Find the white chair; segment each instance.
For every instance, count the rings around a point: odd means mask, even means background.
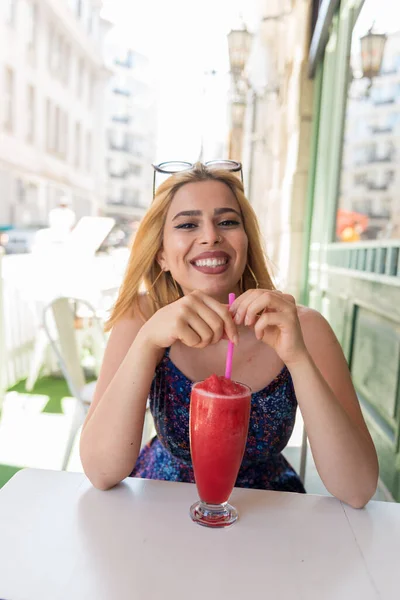
[[[67,383],[70,393],[77,401],[61,470],[66,470],[75,438],[84,420],[93,397],[97,381],[92,381],[88,383],[85,371],[85,361],[84,352],[90,351],[91,364],[86,364],[86,371],[90,368],[92,375],[98,376],[106,344],[106,337],[104,333],[103,321],[99,318],[93,306],[87,301],[82,299],[66,297],[60,297],[53,300],[43,311],[43,328],[56,357],[60,369]],[[152,416],[147,405],[141,447],[154,435],[154,426]]]
[[[85,300],[75,298],[59,297],[46,306],[43,312],[43,329],[54,352],[60,369],[67,383],[70,393],[77,401],[63,462],[62,469],[66,469],[76,435],[83,422],[93,398],[96,381],[87,382],[87,378],[84,366],[85,362],[83,352],[89,349],[92,362],[91,367],[92,375],[97,376],[99,371],[105,347],[106,339],[101,321],[96,315],[96,311],[90,303]]]

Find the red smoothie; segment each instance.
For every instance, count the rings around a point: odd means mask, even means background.
[[[191,395],[190,416],[190,443],[195,479],[200,499],[207,504],[221,504],[227,501],[234,486],[242,460],[247,438],[250,412],[251,392],[247,386],[213,374],[207,380],[194,384]]]

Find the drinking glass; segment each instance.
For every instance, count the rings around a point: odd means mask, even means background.
[[[190,446],[195,479],[200,500],[191,506],[190,511],[191,518],[200,525],[215,528],[231,526],[238,519],[238,512],[228,501],[233,489],[243,457],[247,438],[250,414],[251,394],[250,388],[244,384],[235,382],[241,389],[240,393],[229,396],[206,391],[199,386],[202,382],[198,382],[192,387],[190,410]]]

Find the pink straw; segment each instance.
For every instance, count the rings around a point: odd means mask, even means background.
[[[231,379],[232,369],[233,354],[234,346],[233,342],[229,341],[228,346],[226,361],[226,365],[225,376],[227,379]],[[235,300],[235,294],[230,292],[229,297],[229,306],[231,306]]]

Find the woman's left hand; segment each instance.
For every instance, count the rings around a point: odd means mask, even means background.
[[[252,327],[257,338],[272,347],[287,366],[300,361],[308,354],[304,341],[299,320],[295,299],[290,295],[274,290],[253,289],[247,291],[238,297],[230,308],[236,324]]]

